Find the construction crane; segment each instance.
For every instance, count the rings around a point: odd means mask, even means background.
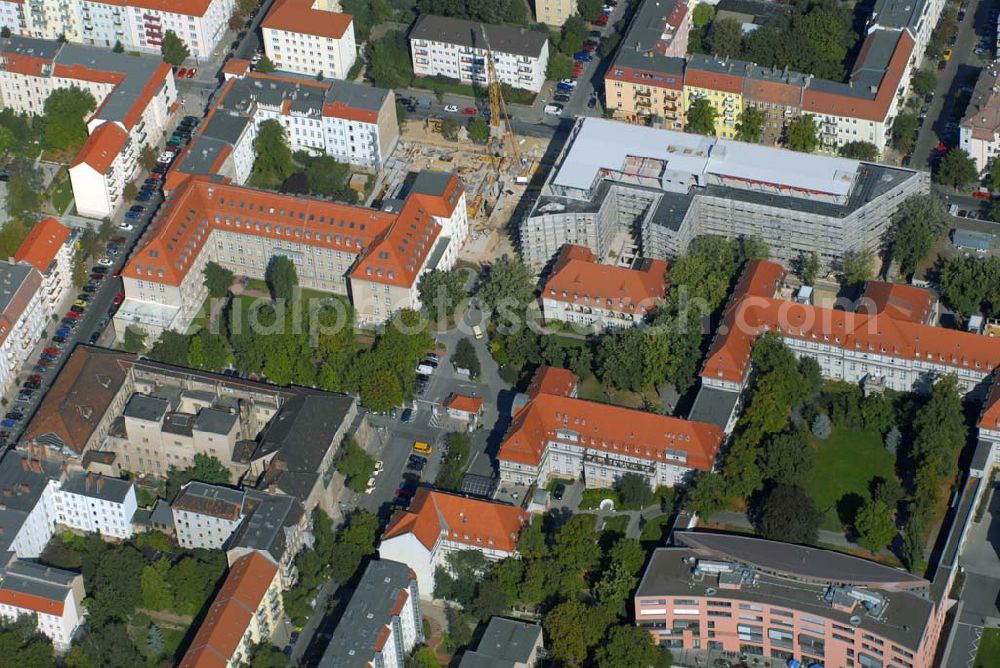
[[[491,161],[495,164],[499,178],[505,150],[509,153],[510,163],[520,169],[521,162],[516,139],[511,128],[510,117],[502,92],[501,83],[497,74],[492,51],[484,26],[480,23],[481,31],[486,49],[486,64],[487,84],[490,108],[490,135],[489,148]]]

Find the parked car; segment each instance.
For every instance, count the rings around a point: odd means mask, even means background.
[[[65,317],[61,320],[61,324],[74,330],[79,324],[78,319],[68,318],[70,317]]]
[[[56,331],[56,335],[62,337],[68,337],[71,333],[69,329],[63,328],[61,328]]]
[[[579,61],[585,62],[589,62],[593,60],[593,56],[589,53],[585,51],[580,51],[574,54],[574,60]]]
[[[85,310],[85,308],[74,304],[70,308],[70,312],[75,313],[82,314]]]
[[[128,211],[125,215],[125,220],[138,220],[142,218],[143,212],[141,211]],[[132,229],[132,226],[128,222],[123,221],[119,228],[126,230]]]
[[[142,202],[147,202],[151,200],[153,196],[153,192],[146,191],[144,192],[140,192],[136,199],[137,201]]]
[[[113,303],[116,307],[121,304],[125,297],[125,293],[122,291],[118,291],[113,299]]]
[[[18,393],[17,400],[20,403],[25,403],[29,402],[32,398],[34,392],[30,390],[22,390]]]
[[[75,320],[81,319],[82,315],[83,314],[69,310],[64,316],[65,318],[69,318]]]
[[[43,349],[43,353],[48,354],[58,355],[61,351],[57,348],[53,347],[47,347]]]
[[[175,70],[175,77],[177,78],[181,78],[185,77],[187,72],[187,68],[181,67]]]
[[[452,104],[444,106],[444,111],[450,113],[457,113],[458,109],[457,105]]]
[[[474,107],[467,107],[463,109],[463,114],[470,116],[475,116],[477,113],[477,109]]]
[[[557,116],[561,114],[563,110],[563,105],[554,103],[545,105],[543,112],[550,115],[555,115]]]
[[[566,103],[570,101],[570,96],[564,93],[557,93],[554,97],[554,101],[561,103]]]
[[[40,388],[40,383],[36,382],[26,381],[22,384],[22,388],[35,390]]]
[[[413,410],[410,408],[406,408],[402,413],[400,419],[404,423],[408,423],[412,422],[413,416]]]
[[[187,72],[185,76],[185,78],[186,78],[190,79],[195,77],[197,73],[197,69],[195,68],[190,68]]]
[[[5,416],[6,419],[10,419],[19,420],[23,419],[24,414],[19,411],[13,410],[6,413]],[[41,377],[40,375],[32,376],[40,381]]]
[[[35,364],[33,368],[32,367],[33,372],[38,373],[44,373],[48,371],[49,363],[39,359],[39,362]]]

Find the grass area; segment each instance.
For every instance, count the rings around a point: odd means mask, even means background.
[[[670,529],[670,523],[671,517],[668,513],[653,518],[645,522],[641,530],[639,539],[645,547],[662,546]]]
[[[861,505],[870,498],[869,485],[874,477],[890,478],[894,476],[894,457],[885,450],[880,435],[874,431],[855,431],[838,427],[834,429],[832,435],[824,441],[811,438],[817,450],[815,471],[806,488],[816,503],[817,507],[826,514],[821,528],[833,531],[841,531],[844,523],[850,520]]]
[[[348,303],[345,296],[308,288],[300,287],[300,294],[303,299],[320,299],[333,298],[340,299]],[[259,292],[266,294],[270,294],[269,288],[265,280],[251,278],[245,282],[245,290]]]
[[[458,83],[457,81],[436,75],[435,77],[413,77],[411,84],[413,88],[435,91],[441,90],[447,93],[475,98],[486,97],[485,89],[477,89],[470,85]],[[532,105],[536,99],[536,94],[526,90],[504,86],[503,90],[505,101],[509,104],[517,104]]]
[[[612,532],[624,535],[628,527],[630,520],[630,516],[626,515],[620,515],[607,518],[604,522],[602,529],[605,532]]]
[[[56,212],[61,215],[72,202],[73,198],[72,186],[67,170],[61,170],[55,179],[49,190],[49,199]]]
[[[1000,664],[1000,629],[994,629],[990,628],[983,630],[974,664],[974,668],[988,668]]]
[[[616,491],[611,488],[589,488],[583,490],[582,496],[579,508],[582,510],[589,510],[598,509],[601,502],[606,499],[610,499],[614,502],[616,510],[622,508]]]

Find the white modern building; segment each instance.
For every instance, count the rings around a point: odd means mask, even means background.
[[[0,570],[0,620],[10,623],[23,615],[35,615],[37,620],[37,631],[51,640],[56,652],[64,652],[69,649],[73,638],[84,619],[83,600],[85,596],[83,578],[81,574],[18,559]]]
[[[357,58],[357,47],[355,41],[353,16],[339,12],[339,6],[331,7],[329,0],[280,0],[271,9],[261,24],[265,54],[274,63],[278,70],[309,76],[337,79],[346,79]]]
[[[6,393],[14,383],[50,321],[44,292],[42,288],[43,277],[31,264],[10,264],[0,260],[0,391]]]
[[[959,126],[959,145],[974,161],[980,174],[988,169],[1000,150],[1000,65],[995,62],[982,70],[975,86],[964,116]]]
[[[486,53],[492,50],[497,76],[500,81],[513,87],[539,93],[544,83],[549,54],[548,33],[520,27],[484,24],[467,20],[422,14],[410,31],[409,40],[414,74],[418,76],[442,76],[457,80],[465,84],[485,86],[487,82]]]
[[[54,218],[48,217],[36,223],[18,249],[14,257],[15,263],[32,265],[42,276],[43,305],[49,316],[56,315],[59,307],[72,288],[72,267],[75,250],[74,236],[70,233],[69,229]]]
[[[383,534],[379,550],[379,558],[394,560],[407,565],[415,574],[421,597],[434,598],[434,571],[439,566],[449,569],[448,556],[453,552],[472,549],[480,551],[492,562],[515,554],[517,540],[523,525],[529,521],[529,515],[520,508],[502,503],[437,491],[422,487],[417,490],[409,510],[396,514]]]
[[[193,58],[208,58],[224,36],[235,7],[235,0],[181,0],[173,3],[160,0],[129,0],[125,2],[82,0],[0,0],[0,26],[10,29],[13,34],[45,39],[63,38],[67,41],[109,48],[119,43],[127,50],[159,54],[164,34],[172,30],[188,47]]]
[[[318,665],[322,668],[345,668],[357,666],[377,666],[381,668],[404,668],[411,652],[424,639],[419,587],[413,572],[406,564],[379,558],[370,562],[353,593]]]
[[[185,484],[171,504],[176,537],[178,543],[181,547],[193,549],[222,549],[229,538],[233,535],[243,518],[245,493],[239,490],[194,481]]]
[[[76,159],[69,167],[69,171],[78,215],[100,219],[113,216],[124,201],[124,189],[136,172],[138,157],[135,144],[130,141],[127,133],[119,125],[112,123],[103,123],[91,134]]]
[[[130,481],[82,471],[76,471],[70,473],[63,479],[55,496],[56,515],[58,523],[86,533],[98,533],[105,538],[128,539],[134,534],[132,519],[138,506],[134,487]]]

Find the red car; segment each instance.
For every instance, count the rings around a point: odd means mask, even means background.
[[[942,141],[942,142],[939,143],[935,149],[936,152],[942,153],[947,152],[949,147],[946,143]]]
[[[197,72],[197,68],[190,68],[185,75],[187,79],[194,78]]]
[[[90,280],[97,282],[101,281],[105,278],[105,274],[93,273],[89,276]]]
[[[118,291],[113,300],[113,304],[117,306],[121,304],[125,297],[125,293],[122,291]]]
[[[28,377],[28,381],[31,382],[39,383],[42,381],[42,377],[40,375],[36,374]]]
[[[178,78],[182,78],[186,77],[187,73],[187,69],[182,67],[176,70],[175,76]]]
[[[477,109],[474,107],[467,107],[463,109],[463,114],[470,116],[475,116],[477,113]]]
[[[151,172],[148,178],[155,180],[161,180],[163,179],[163,175],[161,173],[155,172]]]
[[[596,45],[590,42],[585,42],[582,47],[582,50],[586,52],[591,53],[595,52],[597,48]]]
[[[991,200],[991,194],[989,191],[982,189],[971,192],[973,198],[985,200]]]
[[[80,319],[83,316],[79,313],[78,313],[70,311],[66,313],[64,317],[76,320]],[[57,351],[56,355],[59,352]]]
[[[608,22],[608,17],[607,15],[603,15],[600,17],[595,21],[593,23],[599,26],[606,26]]]
[[[61,353],[60,349],[53,347],[48,347],[43,350],[43,353],[51,355],[55,355],[57,356]]]

